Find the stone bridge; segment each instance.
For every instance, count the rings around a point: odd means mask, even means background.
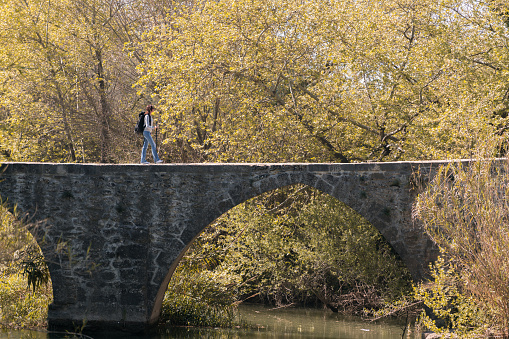
[[[425,173],[442,163],[439,162],[400,162],[394,163],[316,164],[176,164],[150,165],[57,164],[45,163],[2,163],[0,178],[0,196],[32,218],[38,225],[32,232],[40,244],[48,264],[53,286],[53,300],[48,313],[49,326],[74,329],[85,322],[90,329],[112,328],[133,331],[142,331],[158,321],[164,294],[175,268],[186,250],[197,236],[214,220],[235,206],[265,192],[297,183],[308,185],[333,196],[355,210],[377,228],[406,264],[415,279],[420,279],[428,263],[435,258],[436,253],[430,241],[412,220],[412,205],[416,195],[412,182],[414,173]]]

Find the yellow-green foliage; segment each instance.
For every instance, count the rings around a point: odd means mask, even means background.
[[[293,303],[302,305],[319,303],[346,312],[357,312],[364,307],[379,305],[383,300],[392,300],[404,291],[410,291],[409,274],[384,242],[380,233],[352,210],[348,209],[336,199],[305,186],[298,185],[271,192],[236,207],[218,219],[196,240],[181,262],[186,268],[177,270],[170,284],[169,289],[179,288],[176,298],[186,298],[182,295],[213,295],[218,292],[216,300],[235,298],[239,300],[262,301],[279,306]],[[209,289],[213,282],[219,285],[213,289]]]
[[[0,276],[0,328],[21,328],[19,327],[27,328],[40,327],[45,326],[48,306],[52,299],[51,286],[48,284],[43,286],[34,292],[30,291],[27,283],[27,279],[20,274],[11,274]]]
[[[471,147],[498,128],[505,132],[505,118],[508,53],[500,47],[508,45],[507,27],[499,14],[487,9],[484,1],[426,0],[415,1],[287,0],[223,0],[201,2],[196,8],[185,2],[169,16],[164,24],[156,25],[144,35],[140,47],[144,56],[138,84],[145,92],[154,88],[160,101],[163,144],[175,150],[175,157],[187,147],[196,160],[266,162],[314,162],[366,160],[431,159],[470,156]],[[494,110],[502,110],[495,117]]]
[[[195,263],[187,262],[179,266],[170,283],[163,302],[162,313],[162,321],[174,326],[198,326],[221,327],[231,327],[235,318],[235,295],[233,290],[227,288],[232,282],[230,277],[225,274],[219,274],[208,271],[199,271]]]
[[[415,287],[415,299],[423,301],[424,305],[430,308],[439,320],[433,319],[424,312],[421,314],[421,320],[424,326],[434,332],[445,335],[449,333],[452,329],[455,334],[462,338],[475,338],[487,331],[488,327],[485,315],[477,305],[476,300],[470,295],[466,294],[461,286],[460,277],[453,267],[440,257],[434,265],[430,266],[433,283],[422,283]]]
[[[5,203],[0,203],[0,328],[11,327],[38,327],[45,326],[48,306],[52,299],[52,291],[46,266],[43,260],[41,251],[34,239],[27,229],[28,225],[21,220],[15,209],[13,215],[9,212]]]

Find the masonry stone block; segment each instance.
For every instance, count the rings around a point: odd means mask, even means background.
[[[228,189],[228,193],[231,198],[234,205],[236,205],[246,200],[246,197],[250,189],[247,185],[243,185],[237,184]]]
[[[332,185],[321,179],[320,179],[316,182],[315,187],[315,188],[321,191],[330,195],[332,192],[334,188]]]

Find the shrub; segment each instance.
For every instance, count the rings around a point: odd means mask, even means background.
[[[28,230],[28,227],[34,227],[19,216],[16,209],[10,214],[5,202],[0,201],[0,327],[38,327],[45,326],[48,306],[52,299],[52,292],[48,269],[38,245]]]
[[[471,304],[470,300],[480,308],[485,319],[478,318],[477,327],[482,328],[486,322],[507,338],[509,325],[509,164],[506,160],[500,161],[489,160],[489,156],[485,155],[470,163],[454,163],[441,167],[432,181],[418,197],[415,210],[417,216],[423,223],[426,232],[439,247],[450,268],[454,269],[454,273],[446,273],[443,267],[438,266],[435,275],[435,293],[429,296],[423,295],[424,299],[431,301],[447,291],[464,300],[455,307]],[[450,326],[463,327],[450,314]],[[444,276],[453,282],[446,286]]]
[[[177,276],[182,272],[189,272],[190,266],[202,275],[192,280],[200,281],[209,275],[223,277],[214,281],[224,281],[222,289],[227,295],[242,300],[269,302],[278,306],[292,304],[309,305],[325,305],[333,310],[348,313],[360,313],[363,308],[380,305],[384,301],[399,297],[403,291],[411,292],[410,275],[378,231],[355,212],[334,198],[304,185],[296,185],[268,193],[234,208],[217,220],[198,237],[182,261],[188,267],[176,272],[173,278],[177,281],[186,280]],[[196,295],[182,284],[182,288],[175,298],[181,298],[185,295]]]
[[[49,284],[43,286],[32,293],[29,290],[27,279],[20,274],[0,275],[0,328],[33,328],[46,326],[47,311],[49,303],[52,301],[52,292]]]
[[[432,265],[430,265],[431,271],[432,283],[421,283],[415,287],[415,299],[423,302],[433,313],[433,317],[425,312],[421,314],[420,320],[425,327],[436,333],[440,333],[446,336],[452,328],[455,334],[462,338],[478,338],[489,330],[488,326],[485,322],[486,316],[483,312],[477,305],[477,301],[472,295],[464,293],[463,285],[460,281],[460,276],[451,264],[446,262],[443,257],[439,257],[437,261]]]
[[[196,326],[219,327],[230,327],[234,324],[236,306],[235,305],[235,297],[231,290],[225,287],[229,285],[227,277],[218,275],[206,270],[198,271],[193,267],[188,264],[184,263],[179,266],[178,270],[173,276],[165,295],[162,308],[161,321],[173,326]]]

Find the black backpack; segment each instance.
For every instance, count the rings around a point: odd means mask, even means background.
[[[135,132],[139,134],[142,134],[144,130],[144,124],[145,112],[141,112],[139,115],[139,118],[137,123],[135,126]]]

